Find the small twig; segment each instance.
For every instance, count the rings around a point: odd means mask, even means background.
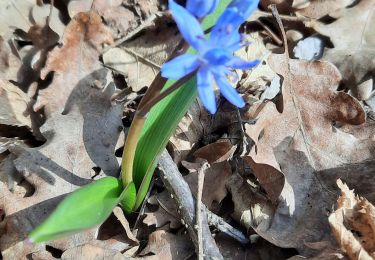
[[[161,66],[150,60],[144,57],[140,54],[126,47],[122,46],[121,49],[125,50],[125,51],[139,59],[143,60],[146,63],[158,69],[162,68],[161,67]]]
[[[283,42],[282,41],[269,27],[259,20],[256,20],[256,22],[262,26],[268,33],[271,37],[276,43],[277,45],[282,46]]]
[[[300,16],[296,17],[298,16],[283,15],[279,15],[280,19],[283,20],[287,21],[298,22],[310,21],[313,19],[306,17]],[[256,16],[257,18],[262,17],[273,18],[273,14],[271,13],[259,10],[255,11],[252,17]]]
[[[203,260],[203,247],[202,226],[202,198],[204,182],[205,172],[209,167],[209,165],[207,161],[205,161],[198,171],[198,177],[197,175],[198,181],[196,205],[196,226],[198,237],[198,258],[199,260]]]
[[[162,170],[162,179],[167,189],[173,196],[179,206],[183,222],[188,231],[193,242],[197,253],[199,252],[199,244],[197,231],[195,228],[196,218],[195,220],[196,213],[194,199],[188,185],[182,176],[173,160],[166,150],[164,150],[160,157],[159,162],[160,169]],[[208,225],[206,211],[202,211],[202,233],[203,253],[204,259],[223,259],[223,258],[212,236]]]

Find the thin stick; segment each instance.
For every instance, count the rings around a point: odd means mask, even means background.
[[[313,19],[306,17],[300,16],[296,17],[298,16],[280,15],[279,16],[281,20],[283,20],[287,21],[298,22],[310,21]],[[258,18],[262,16],[265,17],[269,18],[273,18],[273,14],[271,13],[259,10],[258,10],[254,12],[253,17],[255,16]]]
[[[256,20],[256,22],[262,26],[268,33],[271,37],[276,43],[277,45],[282,46],[283,42],[282,41],[269,27],[259,20]]]
[[[202,225],[202,198],[204,182],[205,172],[209,167],[209,165],[207,161],[203,163],[203,164],[198,171],[198,177],[197,175],[198,181],[198,186],[196,204],[196,226],[198,237],[198,258],[199,260],[203,260],[203,246]]]
[[[182,217],[182,221],[185,225],[194,244],[197,254],[199,251],[199,245],[197,231],[195,227],[196,219],[195,221],[196,212],[194,200],[190,188],[182,176],[173,160],[165,148],[159,159],[159,166],[161,170],[162,180],[168,191],[172,194],[180,209],[180,213]],[[223,259],[223,258],[211,234],[207,220],[206,210],[203,207],[202,216],[202,233],[203,255],[204,259]]]

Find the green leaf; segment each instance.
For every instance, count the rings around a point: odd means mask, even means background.
[[[123,209],[126,214],[130,214],[132,211],[134,207],[136,200],[137,195],[136,190],[136,188],[134,182],[131,182],[124,191],[121,196],[122,197],[121,201],[121,205]]]
[[[123,195],[128,192],[129,188],[123,189],[122,182],[116,178],[112,177],[105,177],[76,190],[65,198],[45,221],[40,225],[29,235],[29,239],[33,242],[40,242],[52,240],[90,228],[100,224],[110,215],[113,209],[119,202]]]
[[[133,176],[135,184],[138,189],[137,194],[137,200],[133,210],[136,210],[141,204],[148,190],[157,162],[157,158],[165,147],[170,137],[175,130],[178,124],[197,96],[196,84],[196,80],[194,77],[182,87],[157,104],[150,112],[147,119],[137,146],[134,162]],[[205,19],[202,25],[205,30],[213,26],[231,0],[221,0],[219,5],[216,11]],[[163,89],[170,87],[175,81],[168,81]],[[187,52],[194,53],[193,48]]]

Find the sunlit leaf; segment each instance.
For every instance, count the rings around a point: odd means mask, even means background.
[[[29,239],[33,242],[41,242],[49,240],[53,240],[69,234],[75,233],[95,226],[102,223],[111,213],[113,208],[117,205],[124,194],[128,194],[128,188],[124,190],[121,181],[113,177],[105,177],[81,188],[68,195],[58,206],[46,220],[29,235]]]

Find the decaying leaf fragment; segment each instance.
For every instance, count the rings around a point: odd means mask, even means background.
[[[252,125],[246,125],[246,133],[254,141],[254,145],[248,155],[243,158],[249,164],[273,204],[277,206],[269,229],[261,232],[255,228],[266,239],[277,245],[285,247],[306,248],[305,242],[313,242],[320,241],[327,234],[328,224],[322,220],[334,199],[330,184],[335,176],[342,175],[361,186],[362,181],[374,168],[373,162],[374,140],[358,138],[350,133],[346,132],[343,126],[362,125],[365,121],[365,113],[359,102],[351,96],[343,92],[336,91],[341,78],[339,71],[331,63],[316,61],[301,61],[288,59],[283,55],[271,55],[268,61],[273,70],[283,78],[282,89],[282,103],[277,106],[271,102],[254,105],[248,113],[249,119],[256,119],[256,123]],[[302,222],[310,224],[307,226],[301,226]]]
[[[29,98],[26,93],[22,92],[18,87],[11,83],[7,81],[0,79],[0,124],[4,125],[15,126],[25,126],[31,128],[31,121],[30,116],[26,116],[29,114],[28,109],[28,102],[30,102]]]
[[[227,161],[232,158],[237,147],[232,145],[227,139],[226,141],[218,142],[207,145],[197,150],[194,154],[194,156],[199,159],[194,163],[183,162],[184,166],[189,169],[191,173],[184,178],[189,185],[193,195],[196,196],[198,187],[198,179],[197,172],[201,169],[202,165],[199,161],[203,159],[208,162],[209,166],[204,172],[204,183],[202,197],[202,201],[210,210],[214,210],[220,202],[224,199],[227,194],[227,190],[225,186],[228,179],[232,174],[231,164]]]
[[[335,64],[339,69],[342,74],[344,80],[349,86],[363,82],[364,78],[368,74],[373,72],[375,68],[375,35],[373,31],[373,26],[375,23],[375,2],[372,0],[361,0],[358,4],[350,8],[343,9],[338,12],[331,13],[329,14],[337,20],[329,24],[324,24],[317,21],[306,22],[306,25],[311,27],[321,34],[328,36],[334,45],[334,48],[327,50],[323,58]]]
[[[299,8],[298,7],[298,5],[296,6],[299,10],[295,12],[298,15],[302,15],[311,18],[315,19],[319,19],[330,13],[331,13],[335,11],[340,11],[346,7],[349,6],[355,2],[355,0],[312,0],[308,1],[300,0],[294,0],[294,4],[297,2],[306,2],[308,3],[304,5]]]
[[[144,250],[139,255],[144,256],[152,253],[153,255],[147,256],[143,259],[151,260],[166,259],[164,260],[179,259],[186,259],[190,257],[190,256],[194,254],[194,249],[193,245],[190,240],[187,236],[177,236],[162,230],[158,230],[149,235],[148,244]]]
[[[350,190],[347,185],[338,178],[337,184],[341,191],[341,196],[337,199],[338,209],[330,215],[328,219],[334,235],[341,248],[350,259],[375,259],[375,208],[367,199],[354,194],[353,190]]]
[[[112,36],[109,31],[103,24],[99,15],[94,12],[78,13],[65,29],[62,47],[57,47],[49,53],[45,67],[41,72],[41,78],[44,79],[51,71],[55,72],[53,81],[49,87],[40,91],[34,109],[38,110],[44,107],[47,115],[57,111],[61,113],[73,90],[80,87],[78,85],[90,85],[96,88],[95,81],[99,79],[92,73],[102,68],[99,59],[100,52],[103,44],[109,44],[113,42]],[[82,82],[85,78],[86,82]]]
[[[245,158],[254,169],[256,175],[267,192],[271,200],[276,201],[283,185],[283,178],[280,174],[281,168],[276,156],[277,146],[285,141],[289,147],[305,153],[313,168],[320,169],[334,167],[343,163],[360,161],[371,156],[370,150],[363,150],[362,153],[353,153],[354,149],[359,150],[357,144],[358,140],[345,133],[333,128],[332,122],[357,125],[365,123],[365,114],[359,102],[349,95],[343,92],[337,92],[336,89],[341,78],[340,74],[334,66],[326,62],[313,62],[290,60],[286,62],[283,55],[271,55],[268,61],[273,69],[284,77],[282,93],[283,97],[283,106],[281,114],[274,103],[259,104],[249,111],[248,116],[257,120],[256,125],[246,125],[246,131],[250,138],[255,141],[255,146]],[[268,189],[267,185],[272,185]],[[280,181],[277,185],[276,180]]]

